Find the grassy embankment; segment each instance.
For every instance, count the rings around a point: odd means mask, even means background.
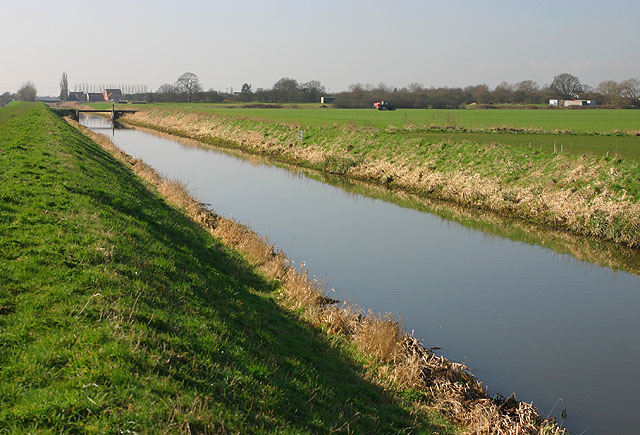
[[[196,139],[210,144],[241,149],[299,165],[410,191],[421,195],[450,201],[578,234],[598,237],[633,247],[640,247],[640,137],[631,136],[632,130],[626,136],[585,134],[559,134],[555,136],[575,140],[573,144],[539,143],[550,139],[550,134],[478,132],[472,134],[493,135],[481,140],[463,136],[471,133],[456,131],[422,131],[409,126],[405,129],[391,128],[384,129],[346,125],[315,127],[305,124],[303,141],[298,140],[300,125],[198,111],[152,108],[124,118],[128,122]],[[596,111],[561,111],[562,114],[590,116]],[[299,113],[325,113],[324,111],[298,110]],[[503,137],[516,139],[520,142],[504,143]],[[621,111],[634,117],[638,111]],[[618,125],[611,118],[608,126]],[[509,111],[486,111],[501,114]],[[535,111],[514,111],[520,114]]]
[[[291,278],[271,279],[151,190],[129,169],[141,167],[138,161],[125,166],[39,104],[14,104],[0,110],[0,428],[13,432],[231,432],[242,431],[327,432],[334,430],[365,432],[399,432],[411,430],[442,433],[453,432],[450,424],[418,404],[431,401],[415,389],[384,387],[375,374],[383,364],[365,356],[350,342],[304,320],[300,311],[283,308],[280,295]],[[159,183],[159,191],[177,188],[170,183]],[[206,222],[216,218],[197,209]]]

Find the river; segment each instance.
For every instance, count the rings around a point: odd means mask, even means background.
[[[563,424],[574,433],[639,433],[635,415],[640,379],[636,370],[640,363],[640,285],[638,252],[596,242],[541,230],[456,208],[337,179],[325,180],[317,173],[271,164],[260,158],[196,145],[195,142],[133,129],[110,129],[109,119],[83,115],[81,123],[108,136],[128,154],[139,157],[170,178],[184,182],[198,199],[211,205],[216,212],[246,224],[286,252],[296,262],[305,261],[312,274],[322,279],[333,297],[355,303],[364,309],[400,316],[406,327],[428,347],[440,347],[439,353],[455,361],[463,361],[488,388],[490,394],[515,395],[521,400],[533,401],[544,417],[568,412]]]

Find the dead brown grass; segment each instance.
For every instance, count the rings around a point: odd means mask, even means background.
[[[390,316],[381,316],[371,313],[365,316],[355,307],[346,303],[339,307],[325,295],[321,283],[309,277],[303,263],[297,268],[293,267],[285,255],[248,228],[236,222],[217,215],[191,196],[184,185],[164,178],[147,164],[124,153],[105,137],[92,132],[71,119],[66,121],[94,140],[121,161],[131,166],[134,172],[153,186],[171,203],[183,210],[229,247],[242,253],[251,264],[273,279],[279,280],[282,285],[281,302],[283,306],[301,310],[307,321],[349,341],[364,355],[370,359],[375,381],[388,388],[397,390],[415,388],[425,392],[431,399],[431,406],[443,412],[453,421],[463,426],[468,434],[522,435],[535,434],[566,434],[565,430],[552,422],[543,420],[533,405],[518,401],[514,398],[498,401],[489,398],[480,382],[476,380],[465,365],[450,361],[425,348],[418,340],[405,332],[403,327]],[[423,402],[415,406],[426,406]]]

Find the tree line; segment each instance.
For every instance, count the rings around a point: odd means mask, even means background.
[[[501,105],[535,105],[548,104],[550,98],[592,100],[601,106],[620,108],[640,108],[640,79],[632,78],[618,82],[611,80],[604,81],[595,87],[580,83],[579,77],[566,73],[556,75],[550,84],[542,86],[531,80],[525,80],[515,83],[502,82],[493,89],[484,84],[462,87],[426,87],[419,83],[414,83],[402,88],[392,87],[382,83],[376,86],[358,83],[351,84],[348,89],[333,95],[335,106],[343,108],[359,108],[370,107],[375,100],[389,100],[398,108],[460,108],[472,104],[482,107],[497,107]],[[134,86],[123,89],[125,99],[134,101],[157,102],[190,102],[213,103],[223,102],[264,103],[320,103],[320,97],[327,95],[326,87],[318,80],[301,83],[292,78],[283,77],[267,89],[259,88],[254,90],[249,83],[244,83],[239,92],[220,92],[213,89],[204,90],[197,75],[186,71],[172,83],[163,84],[154,92],[148,92],[145,86]],[[25,82],[16,93],[6,92],[0,95],[0,107],[13,99],[32,101],[36,98],[36,89],[32,82]],[[63,73],[60,83],[60,98],[65,101],[69,91],[68,74]]]
[[[394,106],[402,108],[459,108],[472,104],[489,107],[512,104],[519,105],[532,105],[548,104],[549,99],[577,99],[592,100],[598,104],[617,108],[640,107],[640,79],[632,78],[618,82],[611,80],[603,81],[596,88],[582,83],[577,76],[566,73],[562,73],[554,77],[553,81],[548,85],[541,86],[533,80],[526,80],[515,83],[502,82],[493,89],[484,84],[463,87],[425,87],[417,82],[401,88],[380,84],[376,86],[357,83],[351,84],[346,91],[333,94],[335,106],[345,108],[359,108],[370,107],[374,100],[391,100]],[[267,103],[319,103],[321,96],[327,95],[325,86],[317,80],[301,83],[294,79],[286,77],[279,80],[269,89],[260,88],[253,90],[250,84],[244,83],[239,93],[222,93],[214,90],[204,91],[196,74],[184,73],[175,83],[161,85],[157,92],[137,96],[147,101],[192,102],[216,102],[229,101]]]
[[[500,105],[532,105],[548,104],[550,99],[569,100],[573,99],[594,100],[598,105],[619,108],[640,107],[640,80],[635,78],[618,82],[610,80],[601,82],[596,88],[580,83],[578,77],[565,73],[555,76],[551,84],[542,87],[532,80],[526,80],[516,83],[503,82],[491,89],[485,84],[463,87],[436,87],[427,88],[417,83],[398,89],[381,84],[377,86],[357,84],[350,85],[348,90],[335,95],[335,106],[347,108],[368,107],[373,100],[382,99],[392,101],[396,107],[413,108],[459,108],[471,104],[487,107],[496,107]]]
[[[186,71],[173,83],[167,83],[160,86],[156,92],[126,95],[131,99],[152,102],[197,102],[214,103],[226,101],[269,103],[308,103],[319,102],[321,96],[326,95],[326,89],[319,81],[315,80],[300,84],[297,80],[290,78],[283,78],[279,80],[269,89],[258,88],[254,90],[250,84],[244,83],[239,92],[220,92],[213,89],[204,90],[197,75]]]

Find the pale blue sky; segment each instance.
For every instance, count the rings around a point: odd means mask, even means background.
[[[640,39],[640,2],[633,0],[540,0],[533,2],[499,0],[419,1],[415,0],[271,1],[240,0],[230,1],[87,1],[66,0],[62,2],[0,0],[0,92],[17,90],[22,82],[32,80],[41,94],[58,95],[61,72],[67,71],[72,88],[74,83],[144,83],[154,90],[163,83],[172,83],[184,71],[196,72],[205,88],[238,90],[245,81],[256,87],[269,87],[281,77],[292,77],[301,82],[319,79],[329,90],[338,91],[355,82],[404,86],[414,81],[429,86],[462,86],[484,83],[492,87],[502,81],[514,82],[529,79],[545,84],[564,71],[578,76],[582,82],[594,86],[604,80],[640,77],[640,56],[636,48]]]

